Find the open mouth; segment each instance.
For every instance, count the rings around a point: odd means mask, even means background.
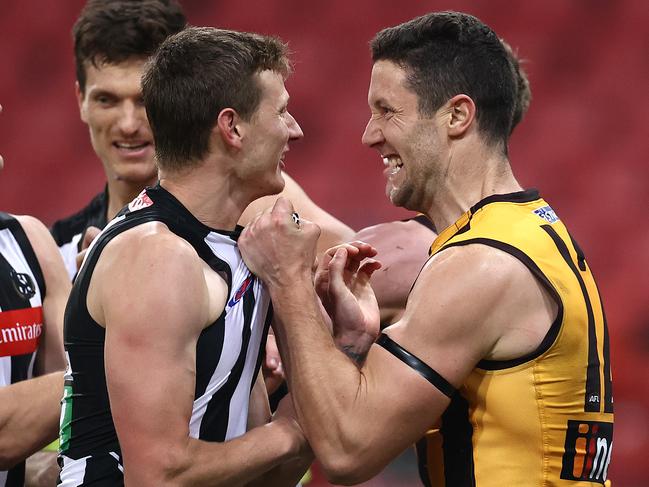
[[[382,156],[382,159],[385,166],[385,170],[384,173],[388,176],[393,176],[397,174],[403,166],[403,163],[400,157],[396,155],[390,155],[388,156]]]

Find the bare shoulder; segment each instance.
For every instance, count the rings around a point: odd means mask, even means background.
[[[217,313],[211,305],[214,299],[210,297],[211,290],[218,294],[227,288],[223,280],[212,272],[189,243],[169,230],[162,222],[148,222],[125,231],[114,238],[106,245],[96,264],[88,291],[88,305],[92,316],[102,325],[113,315],[138,312],[149,315],[181,312],[186,313],[190,321],[203,329]],[[221,289],[212,289],[214,284],[222,283]]]
[[[30,243],[33,248],[49,288],[53,282],[62,293],[67,293],[70,287],[68,275],[64,264],[56,243],[48,230],[42,222],[34,217],[26,215],[20,215],[15,217],[23,229]]]
[[[14,215],[14,216],[24,230],[30,242],[35,249],[44,247],[46,252],[52,245],[56,250],[56,245],[48,230],[42,222],[33,216],[25,215]]]
[[[371,284],[377,298],[381,312],[382,323],[390,323],[397,319],[402,313],[412,286],[422,267],[428,258],[428,251],[436,235],[431,229],[413,220],[406,221],[391,221],[364,228],[355,235],[354,240],[360,240],[370,244],[377,249],[377,258],[383,266],[371,276]]]
[[[395,335],[412,347],[414,353],[436,362],[442,354],[452,363],[460,361],[470,369],[481,359],[505,360],[522,356],[537,348],[556,315],[556,306],[547,292],[524,264],[514,257],[498,249],[478,244],[447,248],[435,255],[426,263],[413,288],[403,318],[394,328]]]

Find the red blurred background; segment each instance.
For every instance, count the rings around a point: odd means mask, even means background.
[[[390,206],[385,197],[382,164],[377,153],[361,145],[360,138],[369,114],[366,98],[370,67],[368,41],[378,30],[432,10],[458,9],[479,16],[519,51],[531,81],[533,96],[531,109],[511,140],[510,154],[515,173],[523,186],[539,188],[581,244],[598,279],[606,309],[611,335],[616,417],[614,456],[609,474],[617,487],[647,486],[646,461],[649,449],[649,227],[643,214],[649,199],[648,129],[649,97],[649,9],[645,0],[547,0],[543,2],[408,1],[334,0],[323,2],[302,2],[297,0],[233,1],[181,0],[191,23],[274,34],[289,42],[294,54],[296,72],[287,84],[291,97],[290,110],[304,129],[305,139],[294,145],[287,159],[287,170],[320,205],[355,228],[408,215]],[[80,208],[103,187],[103,171],[91,148],[86,127],[80,122],[74,95],[74,69],[70,31],[84,0],[2,0],[0,7],[0,103],[5,108],[0,120],[0,150],[6,166],[0,178],[0,207],[7,212],[33,214],[48,224]],[[400,473],[393,479],[374,480],[366,485],[413,485],[414,472]]]

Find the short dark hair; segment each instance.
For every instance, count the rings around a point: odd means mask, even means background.
[[[476,115],[479,129],[490,143],[506,143],[511,131],[517,95],[517,85],[512,65],[498,36],[487,26],[478,19],[468,14],[448,11],[431,13],[379,32],[371,42],[372,61],[389,60],[406,70],[408,87],[417,94],[420,114],[430,116],[452,97],[462,93],[471,97],[476,105]]]
[[[175,0],[89,0],[80,14],[72,29],[77,79],[81,90],[85,91],[87,63],[91,63],[96,67],[105,63],[119,63],[132,58],[148,58],[168,36],[182,30],[186,25],[186,19],[181,7]]]
[[[504,39],[500,39],[503,45],[514,70],[517,87],[517,96],[512,120],[511,133],[514,129],[522,120],[530,107],[532,97],[531,88],[527,74],[522,65],[524,62],[509,44]]]
[[[250,33],[239,32],[206,27],[190,27],[168,38],[151,59],[145,71],[142,82],[145,107],[154,138],[159,168],[178,169],[197,163],[208,153],[210,133],[220,112],[225,108],[232,108],[245,120],[249,120],[258,107],[262,93],[255,75],[263,70],[272,70],[287,78],[291,69],[288,57],[288,46],[277,38]]]

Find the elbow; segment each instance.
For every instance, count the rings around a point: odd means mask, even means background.
[[[367,481],[376,475],[378,471],[374,472],[367,468],[367,464],[363,464],[359,458],[352,455],[337,455],[333,458],[319,459],[324,473],[328,481],[333,484],[340,485],[355,485]]]
[[[376,455],[372,455],[371,449],[366,445],[357,444],[353,446],[349,444],[345,447],[339,445],[332,448],[318,448],[314,445],[314,451],[325,475],[330,483],[338,485],[354,485],[366,481],[370,479],[380,472],[381,466],[377,466],[375,461]]]
[[[123,449],[124,459],[124,473],[125,485],[135,485],[143,487],[153,487],[161,485],[171,485],[179,487],[192,486],[185,479],[190,462],[187,453],[178,448],[170,447],[168,448],[152,448],[147,452],[139,452],[135,455],[128,455]]]
[[[17,464],[25,458],[21,455],[17,454],[19,452],[19,448],[6,438],[2,437],[7,435],[0,435],[0,471],[4,471],[8,470],[12,468]]]

